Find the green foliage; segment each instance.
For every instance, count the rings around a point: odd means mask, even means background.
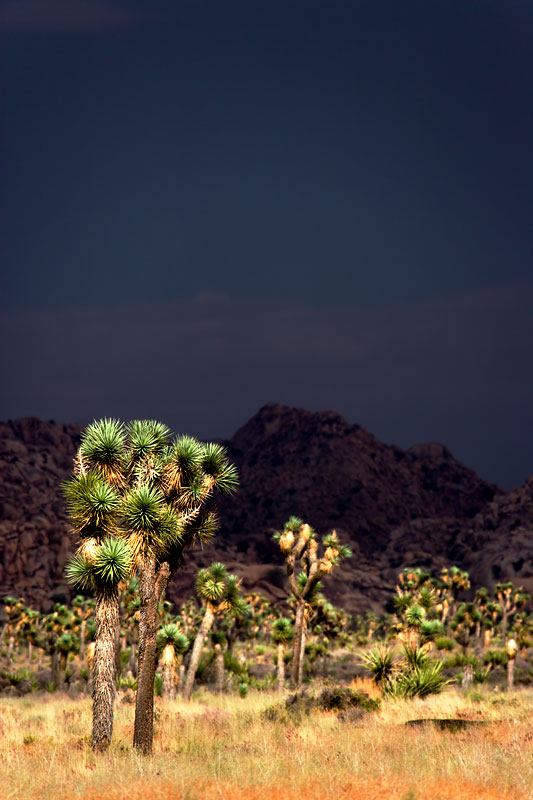
[[[100,473],[92,473],[78,475],[62,485],[71,522],[82,538],[99,537],[109,534],[114,534],[116,527],[116,517],[120,508],[121,499],[119,494],[112,485],[110,485]]]
[[[282,617],[273,622],[272,629],[272,641],[274,645],[283,644],[287,644],[291,642],[294,635],[294,631],[292,623],[288,618]]]
[[[130,572],[132,564],[131,551],[128,545],[124,540],[116,538],[108,538],[102,542],[96,555],[93,569],[95,582],[102,586],[110,588],[118,586],[119,582],[127,578]]]
[[[262,713],[266,720],[288,723],[298,722],[315,711],[332,711],[342,716],[343,712],[352,712],[356,709],[362,712],[373,712],[380,709],[380,700],[370,698],[366,693],[354,691],[350,689],[341,687],[325,688],[319,695],[305,691],[292,694],[284,701],[268,708]]]
[[[434,643],[437,650],[441,650],[452,651],[455,646],[455,641],[448,637],[443,636],[435,639]]]
[[[508,660],[508,656],[505,649],[494,649],[492,650],[488,650],[484,653],[483,658],[483,663],[486,665],[490,665],[494,667],[502,666],[506,665]]]
[[[82,434],[79,452],[82,459],[88,466],[92,466],[104,472],[109,471],[120,471],[124,465],[125,428],[120,421],[105,418],[94,422],[86,428]]]
[[[176,624],[172,623],[164,626],[160,629],[157,635],[157,650],[159,654],[170,643],[173,647],[176,655],[182,655],[186,653],[190,645],[190,639],[180,630]]]
[[[423,648],[404,646],[401,656],[392,648],[381,646],[377,646],[368,653],[361,653],[363,662],[372,675],[374,680],[380,687],[384,695],[392,697],[425,697],[431,694],[440,693],[449,682],[441,675],[444,664],[441,660],[431,660]]]
[[[439,694],[445,686],[452,681],[445,680],[442,674],[443,663],[439,661],[429,661],[422,666],[401,670],[394,674],[389,681],[381,685],[384,695],[399,698],[427,697],[432,694]]]
[[[374,681],[380,686],[390,680],[398,662],[398,657],[395,651],[391,648],[384,645],[376,645],[367,653],[362,651],[360,655],[366,668],[371,672]]]
[[[247,682],[240,682],[238,686],[238,692],[240,697],[244,699],[247,695],[248,693],[249,687]]]

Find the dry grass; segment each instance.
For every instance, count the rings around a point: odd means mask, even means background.
[[[530,720],[533,709],[533,690],[506,696],[489,695],[477,704],[452,691],[425,701],[385,702],[380,713],[367,716],[359,726],[341,722],[331,713],[315,714],[298,725],[264,722],[259,712],[274,701],[272,695],[252,693],[244,700],[202,694],[194,704],[158,701],[154,756],[145,759],[132,751],[133,705],[117,704],[114,741],[108,753],[96,757],[89,749],[90,701],[51,696],[0,700],[0,797],[5,800],[194,800],[207,797],[233,800],[329,800],[349,798],[415,800],[531,800],[533,796],[533,731]],[[452,734],[431,728],[412,729],[402,726],[407,719],[451,716],[488,721],[487,725]]]

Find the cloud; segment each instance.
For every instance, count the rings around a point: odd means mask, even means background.
[[[12,0],[0,6],[0,28],[11,29],[53,31],[92,31],[126,25],[140,20],[141,16],[116,6],[83,0]]]
[[[359,307],[317,308],[303,305],[245,301],[222,295],[202,295],[193,299],[105,308],[67,308],[57,311],[27,311],[8,314],[1,319],[5,346],[1,365],[4,388],[0,402],[0,419],[31,414],[63,421],[87,421],[102,415],[159,417],[177,429],[205,436],[229,435],[268,399],[315,410],[334,408],[386,440],[405,446],[421,440],[445,441],[460,458],[503,485],[521,482],[533,471],[533,439],[530,422],[533,394],[529,364],[533,363],[533,286],[511,286],[433,303]]]

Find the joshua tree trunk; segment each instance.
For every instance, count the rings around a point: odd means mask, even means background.
[[[306,626],[305,617],[302,625],[301,640],[299,658],[298,666],[297,683],[297,687],[300,688],[302,683],[303,675],[303,667],[305,651],[306,631]]]
[[[183,695],[185,700],[190,700],[193,689],[195,677],[202,650],[204,639],[211,628],[215,617],[214,613],[209,603],[206,605],[206,611],[199,630],[196,637],[191,654]]]
[[[85,640],[86,632],[86,619],[83,619],[81,623],[80,630],[80,649],[79,651],[80,659],[83,660],[85,653],[86,644]]]
[[[515,658],[509,658],[507,665],[507,691],[512,691],[514,686],[514,678],[515,662]]]
[[[305,622],[304,618],[305,614],[305,606],[303,602],[299,602],[297,607],[295,619],[293,648],[291,666],[291,679],[295,688],[299,688],[301,684],[303,657],[303,652],[305,644]]]
[[[169,643],[164,648],[161,659],[162,673],[162,696],[168,699],[175,699],[176,695],[176,658],[173,644]]]
[[[222,648],[218,642],[215,646],[215,673],[216,677],[215,681],[217,693],[222,693],[224,689],[224,658]]]
[[[141,604],[139,625],[138,674],[138,684],[136,700],[133,746],[147,756],[152,753],[153,737],[154,684],[156,665],[157,606],[170,577],[169,565],[166,561],[160,565],[156,573],[156,562],[154,556],[146,559],[140,571],[139,590]]]
[[[68,653],[61,652],[59,656],[59,683],[58,687],[61,691],[65,691],[66,677],[67,665]]]
[[[92,748],[97,751],[103,751],[108,748],[112,738],[114,705],[116,689],[115,682],[115,653],[116,631],[119,624],[119,599],[117,589],[106,592],[98,593],[96,600],[95,616],[96,630],[93,669],[93,686],[92,690],[93,708]]]
[[[132,642],[130,649],[128,668],[131,673],[135,677],[137,673],[136,654],[136,650],[137,650],[135,642]]]
[[[177,692],[181,692],[181,688],[184,682],[185,676],[185,665],[182,663],[179,664],[178,671]]]
[[[14,635],[9,636],[8,653],[8,659],[11,661],[13,657],[13,653],[15,641],[15,639]]]
[[[53,650],[51,656],[51,679],[56,688],[60,688],[61,682],[61,676],[59,653],[55,650]]]
[[[502,611],[501,628],[501,638],[503,643],[505,644],[507,630],[508,620],[509,613],[507,609],[504,604]]]
[[[277,646],[277,676],[278,692],[284,692],[285,676],[284,649],[284,645],[281,641]]]
[[[28,644],[28,659],[31,665],[32,658],[33,654],[33,645],[31,641],[29,641]]]
[[[115,636],[115,682],[118,683],[118,679],[120,675],[121,659],[121,648],[120,625],[120,605],[119,607],[119,618],[116,629]]]

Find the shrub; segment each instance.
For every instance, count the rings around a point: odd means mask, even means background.
[[[444,636],[436,638],[434,643],[437,650],[442,651],[440,650],[452,651],[455,646],[455,641],[448,637]]]
[[[365,693],[341,687],[325,688],[318,696],[310,694],[306,691],[298,692],[291,695],[284,701],[268,708],[263,713],[265,718],[272,721],[293,722],[301,720],[303,716],[307,716],[314,711],[332,711],[339,714],[340,719],[351,718],[343,714],[351,715],[356,709],[362,713],[376,711],[380,708],[380,700],[371,698]]]

